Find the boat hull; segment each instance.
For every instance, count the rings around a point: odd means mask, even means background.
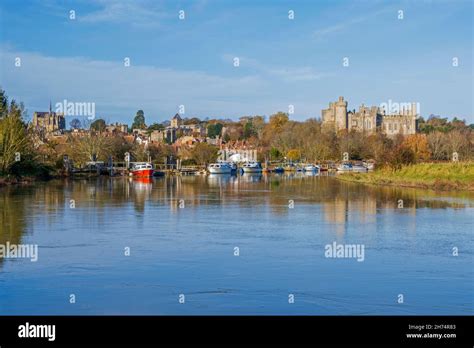
[[[255,168],[243,167],[242,169],[244,173],[262,173],[262,168]]]
[[[142,170],[132,170],[132,172],[131,172],[133,177],[142,178],[152,177],[154,172],[154,170],[152,169],[146,169]]]
[[[208,168],[210,174],[231,174],[232,170],[229,166],[228,168]]]

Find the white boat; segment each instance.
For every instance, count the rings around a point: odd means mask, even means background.
[[[352,171],[353,169],[353,167],[351,163],[347,162],[348,163],[343,163],[338,166],[337,169],[338,172],[345,172]]]
[[[364,166],[369,170],[374,170],[375,166],[375,163],[373,162],[364,162]]]
[[[231,168],[231,172],[234,173],[236,172],[238,168],[236,163],[232,162],[218,161],[219,164],[224,164],[230,167]]]
[[[230,174],[232,169],[231,168],[227,163],[213,163],[208,166],[208,171],[212,174]]]
[[[352,166],[352,171],[355,172],[367,172],[368,170],[368,168],[362,165],[359,165],[357,164]]]
[[[230,166],[226,163],[213,163],[208,166],[208,171],[212,174],[230,174],[232,170],[231,166]]]
[[[262,171],[262,167],[260,163],[261,162],[247,162],[242,165],[242,169],[244,173],[261,173]]]
[[[311,164],[304,166],[304,171],[307,172],[312,172],[319,171],[319,166]]]

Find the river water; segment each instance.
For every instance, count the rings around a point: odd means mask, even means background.
[[[340,181],[334,177],[296,175],[199,176],[155,178],[151,180],[135,181],[128,178],[107,178],[72,180],[58,180],[26,186],[0,188],[0,244],[38,245],[38,260],[34,262],[27,258],[0,258],[0,314],[170,314],[174,315],[241,314],[308,314],[312,315],[371,314],[474,314],[473,239],[474,194],[464,192],[439,194],[432,191],[368,186]],[[328,257],[327,249],[334,246],[357,246],[359,255],[344,253],[336,257]]]

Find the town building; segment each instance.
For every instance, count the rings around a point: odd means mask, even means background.
[[[116,124],[111,124],[106,126],[106,132],[109,133],[113,134],[126,133],[124,134],[128,133],[128,125],[124,124],[114,123]]]
[[[341,95],[337,101],[329,103],[328,109],[323,109],[321,114],[322,118],[323,127],[337,131],[344,130],[353,130],[371,133],[378,131],[383,132],[389,136],[394,136],[398,134],[408,135],[416,133],[417,108],[416,103],[405,105],[394,113],[389,113],[383,108],[375,106],[368,107],[362,104],[357,112],[356,110],[348,111],[347,106],[348,104]]]
[[[51,103],[49,112],[34,112],[33,116],[32,125],[35,130],[40,132],[49,133],[62,133],[66,128],[65,118],[64,115],[60,113],[52,112]]]
[[[179,114],[175,114],[170,121],[170,125],[166,127],[162,130],[155,130],[150,133],[150,140],[153,142],[164,142],[170,144],[174,143],[178,138],[183,137],[192,137],[200,139],[206,136],[206,129],[199,124],[183,124],[183,120]]]

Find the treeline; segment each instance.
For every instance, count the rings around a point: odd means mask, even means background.
[[[443,161],[452,160],[455,156],[459,161],[474,160],[474,127],[459,119],[450,120],[436,116],[431,116],[426,120],[420,118],[418,122],[419,134],[390,138],[379,131],[372,134],[352,131],[341,131],[337,133],[330,129],[325,129],[319,119],[309,119],[303,122],[290,120],[289,115],[281,111],[267,118],[263,116],[243,116],[238,121],[214,119],[202,121],[198,118],[184,119],[184,124],[199,124],[207,129],[207,137],[212,138],[219,138],[228,146],[245,146],[258,149],[259,160],[316,162],[331,160],[340,161],[346,153],[350,160],[373,159],[380,166],[388,165],[393,166],[429,161]],[[111,156],[114,161],[123,161],[125,152],[130,152],[133,161],[147,161],[164,162],[165,158],[180,158],[185,163],[205,164],[216,160],[218,151],[217,147],[204,142],[179,148],[166,144],[145,144],[126,139],[126,135],[112,135],[105,132],[105,121],[99,119],[88,125],[89,131],[85,133],[69,132],[63,137],[45,139],[28,126],[23,105],[13,100],[9,101],[4,91],[0,89],[0,176],[44,176],[59,174],[63,169],[63,159],[66,154],[76,166],[81,166],[90,161],[107,161]],[[144,112],[140,109],[135,116],[133,124],[140,129],[157,130],[165,128],[166,123],[156,123],[146,126]],[[80,125],[74,119],[75,127]]]
[[[0,177],[11,176],[17,178],[23,176],[41,176],[45,177],[49,175],[51,167],[43,163],[34,148],[33,139],[34,135],[24,120],[25,112],[23,104],[19,104],[14,100],[9,101],[4,91],[0,89]]]
[[[419,118],[419,134],[404,136],[388,137],[380,130],[372,134],[354,131],[344,131],[336,132],[323,126],[320,120],[311,119],[301,122],[290,120],[288,114],[280,112],[269,117],[268,123],[263,116],[245,117],[241,118],[239,122],[222,122],[217,120],[209,121],[208,130],[216,132],[220,129],[220,135],[227,142],[244,140],[248,145],[253,145],[259,148],[261,159],[274,160],[285,160],[315,162],[323,160],[341,160],[346,152],[350,160],[372,159],[382,165],[390,165],[394,166],[432,160],[452,160],[454,155],[460,160],[472,160],[474,156],[474,130],[472,125],[467,125],[465,121],[455,119],[451,121],[437,116],[431,116],[426,120]]]

